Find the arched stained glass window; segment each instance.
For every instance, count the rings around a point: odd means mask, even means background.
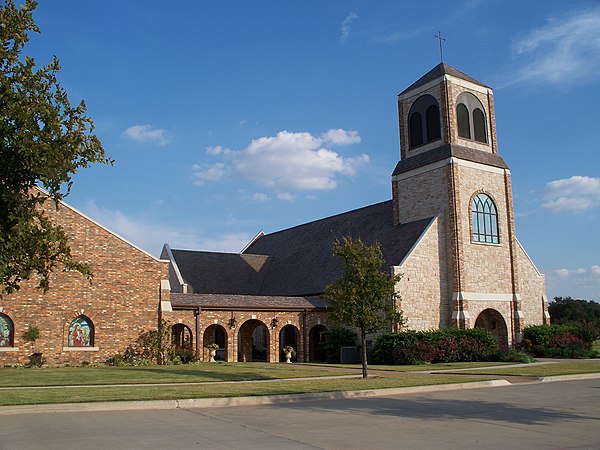
[[[87,316],[81,315],[72,321],[69,327],[68,340],[68,347],[94,347],[94,326],[92,321]]]
[[[473,109],[473,118],[474,140],[483,143],[487,143],[487,137],[485,121],[485,117],[483,111],[479,108]]]
[[[0,314],[0,347],[14,347],[14,325],[11,319],[5,314]]]
[[[459,137],[469,139],[471,138],[470,129],[469,113],[467,108],[463,103],[459,103],[457,107],[457,111],[458,133]]]
[[[473,199],[471,207],[472,217],[472,238],[473,242],[490,243],[495,244],[499,244],[498,229],[498,222],[496,206],[491,198],[485,194],[478,194]]]

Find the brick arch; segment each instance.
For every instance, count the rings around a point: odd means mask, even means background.
[[[255,361],[270,362],[270,334],[269,329],[265,323],[258,319],[248,319],[240,327],[238,333],[238,361],[245,362]]]
[[[79,317],[83,316],[88,318],[92,322],[94,334],[93,339],[93,346],[97,348],[98,336],[98,326],[97,315],[92,312],[88,311],[84,309],[80,309],[79,311],[70,313],[63,325],[63,334],[62,339],[64,347],[68,347],[68,341],[69,329],[72,322]]]
[[[228,361],[229,337],[226,328],[220,324],[211,324],[205,328],[203,333],[204,355],[204,360],[208,360],[208,355],[209,351],[205,346],[215,343],[219,344],[219,349],[217,353],[217,359]]]
[[[501,350],[508,350],[508,330],[505,319],[500,312],[492,308],[487,308],[478,315],[475,324],[475,328],[482,328],[490,331],[496,340]]]
[[[287,324],[282,327],[279,333],[279,361],[282,362],[286,361],[286,359],[282,349],[287,346],[293,347],[297,354],[293,356],[292,360],[297,360],[299,352],[300,333],[298,328],[292,324]]]

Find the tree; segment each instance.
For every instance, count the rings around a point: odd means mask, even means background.
[[[77,261],[73,258],[64,229],[50,221],[43,211],[43,204],[48,201],[58,208],[61,199],[69,194],[73,183],[72,177],[78,170],[96,162],[112,164],[98,139],[93,133],[94,125],[91,119],[85,116],[86,106],[82,100],[76,107],[71,105],[66,93],[56,79],[60,66],[57,57],[48,65],[37,68],[33,58],[22,55],[24,45],[28,42],[30,32],[40,33],[32,14],[38,3],[32,0],[27,0],[24,6],[16,7],[13,0],[4,0],[0,6],[0,36],[2,43],[0,50],[0,109],[2,116],[0,123],[0,225],[0,295],[18,290],[22,281],[28,279],[36,273],[39,277],[39,288],[48,291],[50,274],[59,265],[66,270],[76,270],[91,279],[91,270],[88,265]],[[36,188],[43,188],[47,193]]]
[[[568,297],[555,297],[553,302],[549,304],[548,308],[552,324],[567,324],[572,323],[581,325],[584,324],[593,324],[597,327],[600,327],[600,303]]]
[[[404,324],[402,313],[395,310],[394,301],[397,297],[395,285],[401,276],[390,276],[380,270],[384,262],[380,245],[376,244],[370,246],[366,245],[359,239],[354,239],[350,237],[344,237],[335,241],[333,248],[334,255],[343,257],[345,267],[343,277],[326,287],[325,297],[331,301],[333,306],[331,317],[335,321],[360,329],[362,360],[362,370],[363,378],[367,378],[367,364],[366,335],[394,324]]]

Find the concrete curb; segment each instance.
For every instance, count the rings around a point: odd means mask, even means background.
[[[7,406],[0,407],[0,416],[7,415],[55,412],[118,411],[131,410],[209,408],[213,407],[254,406],[320,400],[329,400],[374,397],[378,396],[416,394],[420,393],[507,386],[513,385],[505,379],[475,382],[393,388],[346,391],[314,393],[277,395],[216,398],[184,399],[178,400],[134,401],[101,402]]]
[[[538,378],[538,381],[543,382],[567,381],[576,380],[581,380],[596,379],[600,378],[600,373],[590,373],[586,374],[574,374],[568,375],[554,376],[542,377]]]

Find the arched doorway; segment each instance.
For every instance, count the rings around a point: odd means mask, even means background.
[[[496,340],[500,349],[503,350],[508,350],[508,332],[505,320],[499,312],[490,308],[491,309],[486,309],[479,314],[475,323],[475,328],[482,328],[490,331]]]
[[[328,329],[323,325],[319,324],[312,327],[309,334],[309,361],[326,362],[326,353],[322,348],[320,344],[325,341],[325,335],[322,333]]]
[[[296,353],[292,358],[293,361],[297,361],[298,351],[299,353],[298,342],[298,337],[299,331],[295,326],[291,325],[285,325],[281,330],[279,336],[279,361],[285,363],[286,359],[282,349],[285,347],[289,346],[293,347]]]
[[[269,347],[269,343],[270,337],[269,332],[266,326],[262,321],[256,319],[252,319],[245,322],[240,328],[238,335],[238,361],[243,362],[257,361],[266,362],[270,362]]]
[[[172,342],[176,349],[181,350],[192,351],[193,347],[193,337],[191,329],[185,324],[178,323],[172,326]]]
[[[203,335],[203,344],[205,348],[205,360],[207,359],[208,353],[205,346],[215,343],[219,346],[219,349],[217,350],[215,358],[216,360],[227,361],[227,333],[224,327],[218,324],[215,324],[208,326]]]

